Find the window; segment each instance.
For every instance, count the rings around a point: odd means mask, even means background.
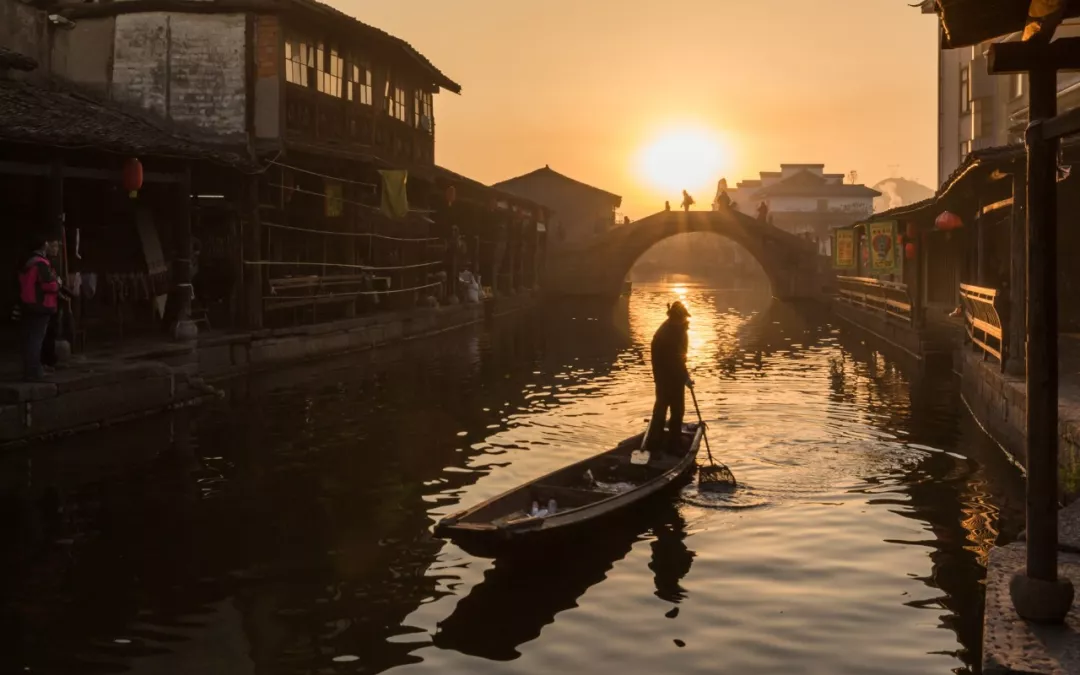
[[[431,92],[418,89],[414,95],[414,126],[429,133],[433,133],[433,105]]]
[[[390,75],[388,73],[384,93],[385,108],[388,115],[403,122],[406,122],[406,94],[404,88],[392,84]]]
[[[365,60],[350,57],[349,74],[349,79],[347,87],[347,100],[356,101],[364,105],[372,105],[373,94],[372,83],[372,73],[370,64]]]
[[[287,82],[306,87],[310,86],[311,79],[309,71],[315,67],[315,51],[310,44],[302,39],[290,39],[285,42],[286,76]]]
[[[1024,93],[1024,83],[1023,74],[1019,73],[1010,75],[1010,91],[1011,99],[1015,100],[1023,97]]]
[[[323,44],[319,43],[316,52],[317,82],[317,89],[322,93],[341,98],[342,94],[342,81],[344,74],[344,61],[335,49],[326,49]]]
[[[960,73],[960,106],[961,114],[966,114],[970,112],[971,104],[971,91],[970,70],[969,66],[962,66]]]
[[[959,150],[958,161],[962,163],[967,156],[971,152],[972,146],[972,141],[962,141],[959,145]]]

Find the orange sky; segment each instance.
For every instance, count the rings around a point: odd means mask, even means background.
[[[461,97],[445,92],[436,97],[437,163],[490,184],[544,165],[624,196],[624,212],[636,218],[659,210],[665,198],[676,204],[680,195],[663,192],[642,175],[637,159],[642,149],[661,133],[691,126],[711,131],[727,145],[723,174],[731,180],[754,176],[758,170],[776,170],[778,163],[824,162],[832,172],[859,171],[860,182],[869,183],[897,174],[936,188],[936,18],[906,6],[915,0],[692,0],[548,0],[542,3],[501,0],[412,0],[403,3],[332,0],[338,8],[407,40],[464,87]],[[717,174],[688,187],[700,205],[710,202]]]

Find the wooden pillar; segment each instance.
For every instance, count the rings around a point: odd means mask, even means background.
[[[986,247],[986,219],[982,211],[981,202],[976,211],[975,223],[976,225],[976,282],[978,286],[986,287],[988,282],[987,272]]]
[[[1041,139],[1041,121],[1056,115],[1056,70],[1050,67],[1036,67],[1030,73],[1030,112],[1033,123],[1027,134],[1028,151],[1027,224],[1028,274],[1027,324],[1030,337],[1027,356],[1027,521],[1028,533],[1027,566],[1028,576],[1042,581],[1055,581],[1057,577],[1057,545],[1058,376],[1057,235],[1057,192],[1056,183],[1057,141]]]
[[[916,234],[913,240],[915,247],[915,256],[911,262],[915,271],[912,277],[912,286],[910,293],[913,306],[913,323],[915,328],[922,328],[924,324],[925,313],[924,308],[924,290],[926,286],[925,276],[926,272],[925,259],[925,243],[927,236],[918,230],[918,226],[914,224]]]
[[[173,241],[176,252],[172,268],[172,293],[176,306],[175,323],[172,327],[174,337],[181,339],[193,339],[197,334],[197,329],[191,320],[191,314],[193,294],[192,277],[191,180],[191,166],[185,166],[182,179],[177,186],[177,211],[173,236]]]
[[[1008,351],[1006,366],[1008,374],[1022,376],[1026,371],[1027,313],[1027,272],[1026,197],[1027,185],[1025,167],[1017,167],[1013,175],[1013,204],[1010,225],[1010,283],[1008,303],[1009,313],[1006,342]]]
[[[244,276],[243,278],[247,328],[256,330],[263,326],[263,267],[252,263],[263,260],[261,226],[259,208],[259,176],[247,176],[243,189],[243,212],[242,252],[244,263]]]
[[[1027,381],[1026,446],[1028,478],[1026,504],[1027,523],[1026,574],[1014,577],[1010,585],[1011,600],[1019,615],[1030,620],[1061,623],[1069,613],[1075,593],[1070,580],[1058,578],[1058,553],[1057,506],[1058,484],[1058,348],[1057,231],[1057,139],[1044,135],[1045,122],[1057,114],[1057,70],[1080,69],[1080,38],[1072,37],[1046,42],[995,43],[990,49],[989,68],[991,73],[1028,72],[1030,84],[1030,120],[1026,136],[1027,151]]]

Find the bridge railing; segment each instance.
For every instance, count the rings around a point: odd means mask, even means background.
[[[1005,361],[1006,347],[1005,334],[999,297],[996,289],[960,284],[960,298],[964,315],[967,338],[975,348],[981,351],[984,359],[991,356],[997,359],[1003,370]]]
[[[848,304],[868,312],[880,315],[887,320],[914,325],[913,304],[906,284],[883,281],[871,278],[844,276],[837,276],[837,299]]]

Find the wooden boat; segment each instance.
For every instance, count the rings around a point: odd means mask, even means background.
[[[645,434],[639,434],[622,442],[615,448],[561,469],[441,520],[435,528],[435,536],[451,539],[468,551],[491,552],[508,544],[548,539],[552,536],[577,531],[602,519],[614,516],[658,493],[685,483],[696,467],[696,457],[704,430],[697,423],[684,425],[680,447],[674,453],[654,454],[647,465],[631,464],[631,454],[641,446]],[[531,515],[534,503],[545,509],[551,500],[555,500],[556,512]]]

